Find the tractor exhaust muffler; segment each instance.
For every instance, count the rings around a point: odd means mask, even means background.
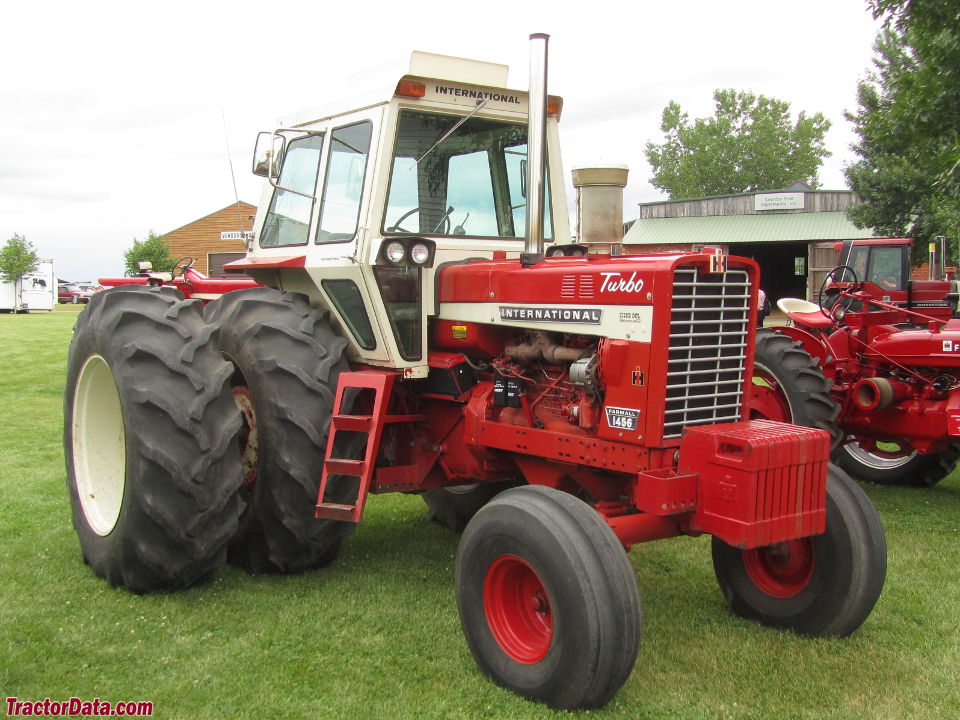
[[[536,33],[530,35],[531,44],[528,101],[527,176],[525,249],[521,256],[521,264],[526,267],[537,263],[544,259],[544,216],[547,100],[547,74],[548,34]]]

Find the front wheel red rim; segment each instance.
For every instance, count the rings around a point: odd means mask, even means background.
[[[553,619],[549,596],[540,578],[527,562],[517,556],[505,555],[496,558],[487,570],[483,587],[483,602],[485,615],[494,638],[508,657],[521,664],[535,664],[545,657],[550,647],[553,635]]]
[[[812,542],[809,537],[780,543],[743,552],[743,561],[747,574],[759,590],[772,597],[783,599],[796,596],[808,586],[815,568],[815,554]]]

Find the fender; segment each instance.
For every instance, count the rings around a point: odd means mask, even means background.
[[[804,350],[822,367],[826,365],[828,357],[833,354],[829,352],[827,344],[823,338],[797,326],[768,326],[769,329],[782,334],[794,341],[800,343]]]

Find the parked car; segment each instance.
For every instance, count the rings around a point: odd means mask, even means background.
[[[60,283],[58,286],[58,300],[60,304],[75,303],[87,303],[95,290],[89,285],[83,286],[72,283]]]

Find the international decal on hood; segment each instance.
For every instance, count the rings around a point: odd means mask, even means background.
[[[506,321],[556,322],[593,324],[600,324],[602,316],[602,308],[543,307],[505,306],[499,306],[500,319]]]

